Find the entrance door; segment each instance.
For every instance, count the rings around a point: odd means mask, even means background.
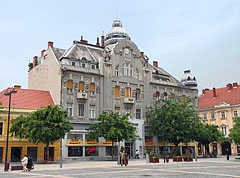
[[[27,150],[27,155],[31,156],[32,157],[32,161],[35,162],[37,161],[37,147],[28,147]]]
[[[127,154],[129,158],[133,158],[133,143],[129,141],[130,142],[125,142],[125,149]]]
[[[3,153],[3,147],[0,147],[0,163],[2,163]]]
[[[11,162],[20,162],[21,161],[21,157],[22,147],[11,147]]]
[[[54,147],[49,147],[49,156],[47,160],[47,155],[46,152],[47,154],[46,149],[45,147],[44,151],[44,160],[53,161],[54,161]]]
[[[225,142],[223,143],[222,144],[222,155],[226,155],[227,150],[228,148],[229,154],[230,156],[231,154],[231,144],[229,142]]]

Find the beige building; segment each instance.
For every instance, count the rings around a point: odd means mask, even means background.
[[[227,86],[222,88],[213,88],[212,90],[204,89],[199,97],[199,107],[200,117],[202,117],[204,122],[210,124],[217,125],[220,131],[224,134],[227,139],[230,133],[230,129],[234,127],[233,117],[240,117],[240,86],[236,83],[232,84],[227,84]],[[231,155],[235,155],[240,154],[240,145],[226,141],[222,141],[219,143],[214,143],[210,144],[208,148],[204,148],[206,149],[200,151],[206,153],[206,152],[210,153],[214,152],[220,155],[226,155],[226,149],[229,149]]]

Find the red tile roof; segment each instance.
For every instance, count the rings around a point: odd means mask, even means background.
[[[235,85],[228,84],[226,87],[222,88],[216,88],[216,97],[213,97],[213,90],[203,90],[203,93],[205,94],[201,94],[199,97],[199,109],[208,108],[210,108],[220,104],[220,103],[225,102],[228,104],[234,105],[235,104],[240,104],[240,85],[239,85],[236,83],[233,84]]]
[[[49,91],[36,90],[30,89],[15,89],[18,92],[11,95],[11,106],[12,108],[14,104],[15,106],[13,107],[20,108],[24,108],[37,109],[41,106],[42,107],[44,107],[51,104],[53,105],[55,104]],[[2,106],[4,107],[8,107],[9,103],[9,96],[6,96],[3,94],[10,91],[14,89],[13,88],[8,88],[0,92],[0,101],[2,104],[0,107]]]

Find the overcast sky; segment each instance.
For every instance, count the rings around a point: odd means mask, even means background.
[[[17,84],[22,86],[22,88],[27,88],[28,72],[28,64],[35,55],[40,56],[40,51],[47,48],[47,41],[53,41],[55,47],[66,49],[72,45],[73,40],[80,40],[81,35],[91,43],[96,44],[96,38],[101,36],[102,32],[106,35],[111,28],[113,21],[118,17],[134,43],[150,58],[150,64],[153,61],[158,61],[159,65],[180,81],[185,69],[189,69],[196,77],[198,84],[199,94],[203,88],[224,87],[227,83],[240,82],[240,0],[149,0],[145,1],[135,0],[126,0],[116,1],[108,0],[27,0],[6,0],[0,2],[0,91]]]

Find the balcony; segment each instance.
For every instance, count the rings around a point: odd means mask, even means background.
[[[124,104],[134,104],[135,103],[135,99],[133,98],[124,98]]]
[[[85,92],[78,92],[77,95],[77,99],[87,99],[87,93]]]

